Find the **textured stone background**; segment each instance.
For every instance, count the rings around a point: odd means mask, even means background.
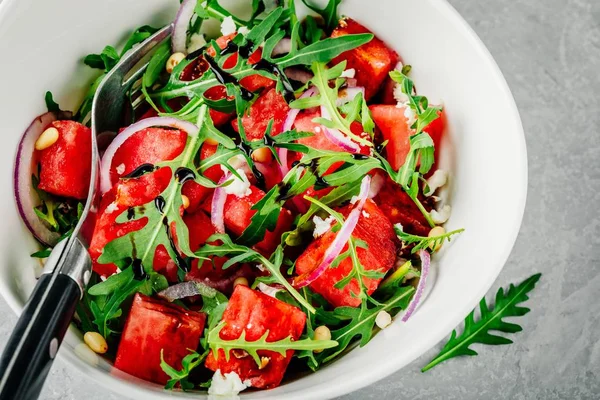
[[[519,320],[525,331],[512,336],[514,345],[493,347],[475,346],[480,356],[451,360],[422,375],[418,370],[440,349],[440,344],[409,366],[378,383],[345,397],[349,399],[541,399],[600,399],[600,220],[597,207],[600,202],[600,84],[600,0],[450,0],[480,36],[493,54],[505,75],[518,104],[525,128],[529,157],[529,196],[523,225],[514,251],[494,288],[519,280],[539,270],[544,274],[529,303],[532,312]],[[69,399],[112,400],[119,398],[58,361],[54,366],[42,395],[43,399]],[[4,345],[17,318],[0,298],[0,348]]]

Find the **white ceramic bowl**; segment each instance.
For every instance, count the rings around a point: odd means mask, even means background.
[[[377,335],[365,348],[357,349],[316,373],[287,383],[274,390],[242,394],[242,398],[312,399],[327,398],[344,394],[379,380],[412,361],[445,337],[477,303],[491,286],[506,261],[518,233],[526,199],[527,168],[524,135],[515,103],[499,69],[482,43],[451,6],[443,0],[381,0],[366,2],[362,0],[344,0],[341,12],[360,21],[398,51],[406,62],[414,65],[412,75],[420,92],[445,103],[449,127],[442,163],[451,171],[450,197],[453,211],[448,228],[465,227],[466,231],[436,257],[437,279],[428,297],[407,324],[399,321]],[[33,117],[45,111],[42,94],[51,89],[63,107],[72,108],[81,99],[93,72],[78,62],[84,55],[123,40],[127,32],[140,25],[148,23],[156,26],[167,23],[174,15],[178,2],[173,0],[53,0],[3,0],[0,6],[0,114],[3,142],[0,148],[1,177],[0,220],[4,221],[0,230],[0,290],[11,307],[19,313],[35,281],[36,261],[28,257],[37,246],[19,219],[12,195],[12,172],[18,139]],[[94,366],[78,356],[74,349],[81,341],[81,335],[71,328],[60,350],[60,356],[88,376],[122,395],[134,398],[154,399],[193,395],[165,392],[159,387],[110,371],[110,365],[102,360]]]

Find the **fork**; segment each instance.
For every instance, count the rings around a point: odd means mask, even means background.
[[[94,96],[91,113],[92,141],[91,177],[87,200],[80,220],[70,236],[57,244],[48,258],[42,274],[29,298],[0,359],[0,400],[25,399],[34,399],[38,397],[77,306],[83,295],[85,287],[90,280],[92,262],[87,249],[89,245],[88,240],[82,233],[93,227],[99,199],[99,155],[96,138],[99,133],[107,131],[117,131],[123,120],[125,102],[128,94],[141,79],[148,65],[147,60],[158,45],[170,36],[173,25],[168,25],[125,54],[118,63],[103,79]],[[133,93],[139,93],[139,86]]]

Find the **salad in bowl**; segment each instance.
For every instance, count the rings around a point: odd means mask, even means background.
[[[244,18],[232,14],[216,1],[183,0],[175,18],[171,38],[156,48],[142,77],[129,88],[126,117],[119,132],[102,132],[96,139],[102,154],[99,178],[101,201],[87,230],[93,273],[73,322],[83,331],[86,345],[115,364],[115,369],[174,390],[208,390],[209,395],[274,388],[291,375],[316,370],[344,356],[355,345],[365,346],[376,333],[390,325],[394,316],[406,322],[419,306],[429,277],[431,255],[461,229],[448,232],[443,228],[452,210],[440,192],[449,174],[436,166],[444,130],[444,109],[417,92],[407,61],[354,18],[338,16],[339,0],[332,0],[323,8],[304,2],[315,14],[301,17],[293,0],[282,2],[252,1],[252,14]],[[23,221],[44,247],[31,256],[44,259],[58,242],[69,235],[81,215],[90,180],[92,139],[90,112],[95,89],[123,54],[159,31],[147,25],[134,31],[121,51],[111,46],[84,59],[88,66],[102,71],[75,112],[62,110],[48,91],[45,98],[49,111],[35,119],[21,140],[15,171],[15,195]],[[217,19],[221,32],[213,37],[205,34],[204,25]]]

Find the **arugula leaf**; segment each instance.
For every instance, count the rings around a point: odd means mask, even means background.
[[[52,92],[48,91],[47,91],[45,95],[45,100],[46,106],[49,112],[52,112],[57,113],[61,112],[60,106],[54,101]]]
[[[142,85],[148,88],[152,86],[156,82],[164,68],[167,61],[171,55],[171,51],[170,42],[166,41],[159,45],[156,50],[149,62],[148,66],[145,72],[144,71]]]
[[[276,282],[281,285],[300,303],[311,312],[315,311],[312,305],[308,304],[305,300],[281,273],[281,258],[274,258],[273,261],[268,259],[256,251],[246,246],[235,244],[227,234],[215,234],[207,239],[207,243],[218,242],[222,243],[218,245],[206,244],[195,253],[196,257],[205,258],[212,256],[227,256],[231,258],[221,267],[225,270],[236,263],[256,262],[264,265]],[[277,248],[276,253],[283,250]]]
[[[108,72],[119,62],[120,56],[116,49],[113,46],[107,45],[100,54],[90,54],[85,57],[83,61],[86,65],[92,68],[104,70],[104,72]]]
[[[459,229],[436,236],[429,237],[425,237],[416,235],[409,234],[404,232],[396,225],[394,228],[399,239],[408,245],[413,244],[417,244],[411,251],[413,254],[421,250],[429,248],[435,249],[442,245],[445,240],[451,241],[451,236],[461,233],[465,230],[463,229]]]
[[[315,5],[309,0],[301,0],[305,5],[313,11],[320,15],[323,19],[327,28],[331,31],[336,27],[340,18],[337,10],[342,0],[329,0],[326,6],[322,9]]]
[[[239,338],[232,340],[226,340],[221,338],[219,334],[226,324],[225,320],[221,322],[209,332],[207,342],[212,351],[215,358],[219,357],[219,350],[223,350],[225,354],[225,359],[228,361],[230,357],[230,351],[234,349],[244,350],[254,359],[258,366],[261,366],[261,359],[257,352],[261,350],[267,350],[279,353],[285,357],[287,350],[321,350],[335,347],[339,344],[333,340],[315,340],[308,338],[295,341],[291,336],[274,342],[267,342],[267,338],[269,334],[268,329],[257,341],[246,341],[246,330],[243,330]]]
[[[514,343],[510,339],[489,333],[490,330],[508,333],[515,333],[522,330],[520,325],[503,321],[503,318],[523,316],[529,312],[530,308],[520,307],[519,304],[529,299],[528,294],[535,286],[541,276],[541,272],[530,277],[517,286],[510,285],[506,292],[502,287],[497,292],[494,306],[490,308],[487,304],[484,296],[480,302],[479,307],[481,315],[480,320],[475,322],[474,318],[475,310],[470,313],[465,320],[464,332],[459,337],[456,330],[453,331],[449,340],[436,357],[422,369],[423,373],[442,362],[457,356],[474,356],[479,353],[469,348],[473,344],[478,343],[492,345],[500,345]]]
[[[177,370],[171,366],[164,360],[163,349],[161,349],[161,361],[160,365],[162,369],[170,378],[165,386],[165,389],[173,389],[178,383],[184,391],[190,390],[194,388],[194,384],[188,381],[190,372],[203,363],[209,352],[207,349],[203,354],[199,354],[195,351],[191,350],[191,353],[185,356],[182,360],[182,370]]]

